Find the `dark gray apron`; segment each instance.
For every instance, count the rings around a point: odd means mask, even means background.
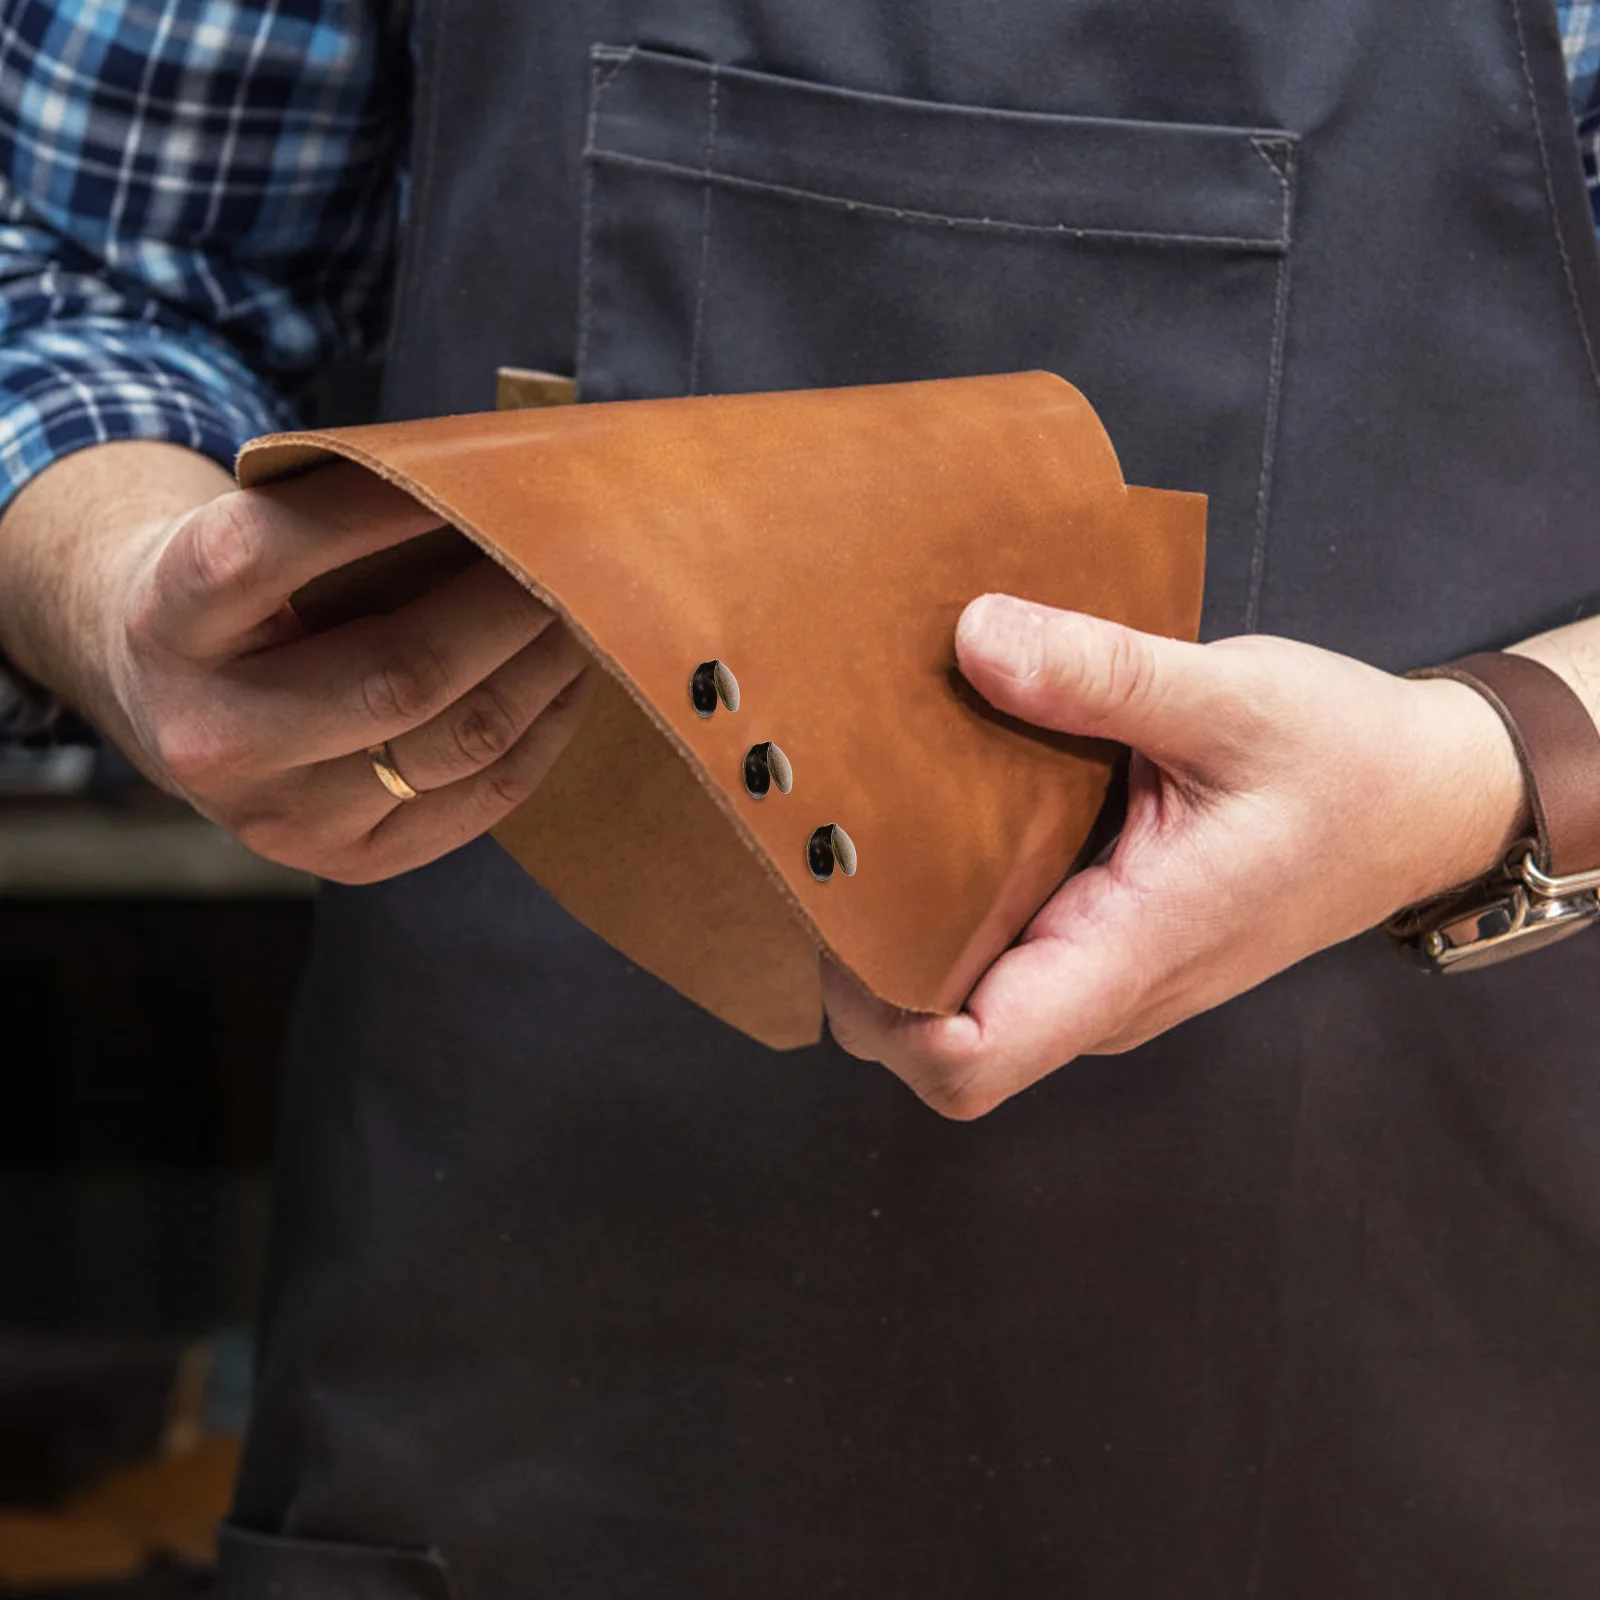
[[[327,892],[285,1091],[276,1250],[256,1421],[225,1561],[225,1596],[659,1597],[663,1600],[1468,1597],[1600,1595],[1600,940],[1590,937],[1485,976],[1430,981],[1367,937],[1125,1058],[1081,1061],[975,1126],[941,1123],[884,1072],[827,1048],[774,1056],[713,1023],[569,922],[487,841],[389,885]],[[1053,368],[1101,409],[1132,480],[1211,494],[1210,635],[1259,627],[1399,667],[1497,643],[1582,614],[1600,602],[1600,281],[1553,20],[1545,0],[1117,0],[422,0],[413,209],[386,408],[393,416],[488,407],[498,363],[578,369],[587,399]]]

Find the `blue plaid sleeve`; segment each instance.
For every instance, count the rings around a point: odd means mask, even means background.
[[[1592,212],[1600,228],[1600,4],[1593,0],[1556,0],[1556,9],[1562,37],[1572,108]]]
[[[112,439],[164,439],[227,462],[248,436],[294,423],[294,396],[330,362],[374,349],[386,325],[406,84],[403,9],[384,0],[0,0],[0,506],[45,465],[78,448]]]

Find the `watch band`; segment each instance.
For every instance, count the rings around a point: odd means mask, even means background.
[[[1523,772],[1536,832],[1535,862],[1543,873],[1560,878],[1600,868],[1600,731],[1581,699],[1557,673],[1530,657],[1488,651],[1411,674],[1417,678],[1450,678],[1475,689],[1491,704],[1507,727]]]

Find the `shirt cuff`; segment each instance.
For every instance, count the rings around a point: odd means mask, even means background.
[[[231,469],[238,447],[255,435],[296,426],[292,409],[263,385],[221,340],[201,329],[181,335],[171,329],[108,318],[84,318],[20,332],[0,345],[0,514],[23,486],[45,468],[77,450],[106,442],[141,439],[172,443],[192,449]],[[48,734],[63,716],[60,699],[21,675],[0,653],[0,744],[11,744]]]
[[[292,428],[297,422],[291,407],[262,383],[219,337],[199,328],[179,335],[172,329],[111,319],[87,318],[24,331],[0,345],[0,513],[26,482],[54,462],[79,449],[112,441],[153,440],[185,446],[230,468],[240,445],[258,434]]]

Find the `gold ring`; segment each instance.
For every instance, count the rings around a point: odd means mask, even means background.
[[[419,792],[412,787],[397,770],[388,740],[368,748],[367,753],[377,777],[389,794],[401,802],[413,801],[419,797]]]

